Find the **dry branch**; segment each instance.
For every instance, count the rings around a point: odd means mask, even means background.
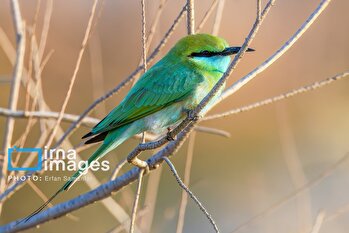
[[[221,118],[247,111],[260,107],[280,101],[294,96],[299,94],[318,89],[334,82],[335,81],[339,80],[348,76],[349,75],[349,71],[344,71],[346,72],[341,73],[329,78],[325,79],[321,81],[317,81],[309,85],[304,86],[290,91],[277,96],[260,101],[257,102],[252,104],[237,108],[221,113],[216,114],[208,116],[202,119],[204,121],[208,120],[212,120]]]
[[[77,74],[79,70],[83,55],[85,51],[90,34],[95,13],[98,2],[98,0],[94,0],[90,14],[87,26],[83,40],[81,46],[73,73],[73,74],[70,81],[67,93],[66,93],[64,101],[61,108],[60,113],[55,126],[53,129],[51,134],[48,140],[47,146],[50,146],[57,132],[59,126],[61,122],[65,111],[69,101],[77,75]]]
[[[25,37],[25,25],[22,18],[19,5],[18,0],[11,0],[11,6],[13,18],[16,34],[16,42],[17,46],[16,55],[16,62],[15,62],[10,93],[9,102],[9,109],[13,111],[17,109],[17,105],[18,101],[20,84],[23,72],[23,67],[25,51],[25,46],[26,42]],[[8,148],[11,147],[11,143],[13,134],[15,121],[13,117],[8,117],[5,126],[5,132],[3,144],[3,148],[4,154],[1,158],[2,162],[2,166],[0,168],[0,193],[3,193],[5,189],[8,163],[7,159],[8,157]],[[1,211],[2,203],[0,206],[0,213]]]

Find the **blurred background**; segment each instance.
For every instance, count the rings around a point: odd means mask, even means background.
[[[320,232],[325,233],[343,233],[349,230],[349,161],[343,160],[336,169],[328,170],[349,152],[349,80],[344,79],[322,88],[270,105],[239,114],[217,120],[205,121],[201,125],[224,130],[231,134],[230,138],[198,132],[194,139],[193,160],[189,185],[213,216],[223,232],[232,232],[248,221],[253,220],[236,232],[252,233],[277,232],[309,232],[320,212],[326,214]],[[242,106],[330,77],[347,70],[349,66],[349,43],[348,16],[349,2],[345,0],[334,0],[307,32],[285,55],[254,80],[212,110],[210,114]],[[139,64],[141,57],[141,1],[103,0],[97,7],[97,17],[83,58],[66,112],[79,115],[96,99],[114,87],[131,73]],[[52,12],[44,56],[51,55],[41,74],[43,93],[46,102],[52,111],[59,111],[67,92],[84,35],[92,5],[92,0],[77,0],[73,1],[53,1]],[[271,10],[252,45],[256,52],[246,55],[227,83],[231,84],[257,66],[276,51],[300,26],[318,5],[319,0],[279,0]],[[145,178],[140,205],[141,215],[137,220],[137,226],[144,232],[176,232],[177,221],[182,192],[166,165]],[[74,217],[63,217],[26,232],[107,232],[120,224],[99,201],[72,213]],[[226,0],[218,35],[224,38],[232,45],[241,46],[255,19],[256,0]],[[0,222],[4,224],[29,214],[44,201],[27,185],[5,202]],[[28,29],[32,28],[38,3],[40,4],[35,33],[39,43],[49,1],[20,0],[21,11]],[[168,0],[164,7],[150,47],[150,52],[157,45],[184,5],[185,1]],[[7,46],[0,45],[0,106],[7,108],[13,67],[6,51]],[[190,198],[186,210],[183,232],[211,232],[211,225]],[[0,27],[15,47],[15,36],[9,1],[0,0]],[[90,116],[101,118],[120,102],[129,89],[130,85],[99,106]],[[135,184],[131,184],[112,197],[130,214],[134,198]],[[126,156],[139,141],[131,139],[107,157],[112,166]],[[161,58],[178,39],[186,35],[185,16],[157,59]],[[171,158],[182,177],[184,173],[188,142]],[[53,204],[65,201],[89,190],[84,182],[79,182],[71,190],[55,200]],[[148,33],[159,6],[160,0],[146,0],[146,16]],[[210,0],[195,1],[195,19],[198,24],[212,4]],[[33,182],[46,196],[50,196],[64,182]],[[24,146],[35,146],[40,134],[40,124],[35,123]],[[22,135],[27,125],[27,119],[18,119],[16,124],[13,142]],[[69,138],[72,145],[79,145],[81,136],[89,130],[82,126]],[[214,10],[201,32],[211,33],[216,14]],[[25,87],[21,86],[18,110],[26,107]],[[100,182],[106,182],[111,172],[95,172]],[[0,142],[2,142],[6,118],[0,116]],[[81,153],[82,158],[87,159],[95,147]],[[60,176],[71,175],[63,172],[51,172],[44,175]],[[28,69],[28,56],[29,41],[24,65]],[[309,187],[295,195],[295,191],[305,186]],[[62,128],[67,129],[70,123],[62,123]],[[328,176],[318,179],[324,172],[328,172]],[[260,213],[265,213],[256,219],[252,218]],[[122,171],[126,171],[131,167],[127,165]],[[152,154],[144,153],[143,158]]]

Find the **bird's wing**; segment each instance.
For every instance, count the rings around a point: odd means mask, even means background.
[[[130,91],[123,101],[92,129],[90,133],[84,136],[85,137],[107,132],[111,130],[132,122],[156,112],[174,103],[182,100],[192,93],[192,92],[199,83],[203,81],[203,76],[190,69],[181,67],[180,69],[176,69],[176,67],[168,67],[165,69],[155,66],[145,73],[132,89]]]

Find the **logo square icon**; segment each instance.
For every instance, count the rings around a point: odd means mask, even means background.
[[[42,149],[40,148],[19,148],[15,146],[12,148],[8,148],[8,170],[11,171],[40,171],[42,168]],[[32,167],[17,167],[13,166],[12,162],[12,158],[16,152],[19,153],[36,153],[37,159],[38,159],[37,162],[36,166]]]

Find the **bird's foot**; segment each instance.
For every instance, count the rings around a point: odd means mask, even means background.
[[[148,163],[146,161],[136,158],[138,157],[129,158],[128,156],[127,161],[130,163],[136,166],[141,169],[144,169],[144,174],[147,174],[148,173],[150,169]]]
[[[192,122],[197,122],[199,119],[200,118],[196,113],[190,112],[188,115],[189,120],[194,121]]]
[[[190,121],[194,121],[194,122],[198,121],[200,117],[199,116],[197,113],[192,110],[188,109],[185,110],[185,111],[187,115],[187,117]]]
[[[173,135],[172,134],[171,128],[169,126],[167,129],[168,131],[166,137],[168,141],[174,141],[175,140]]]

